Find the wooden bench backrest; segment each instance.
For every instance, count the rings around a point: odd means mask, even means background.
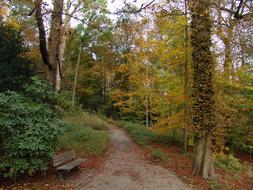
[[[69,152],[64,152],[60,154],[53,157],[53,166],[56,167],[57,167],[67,162],[74,160],[76,156],[74,151],[67,151]]]

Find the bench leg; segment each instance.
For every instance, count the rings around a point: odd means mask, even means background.
[[[73,171],[78,172],[79,170],[79,166],[78,166],[74,168],[73,167]]]
[[[58,178],[63,181],[64,179],[63,172],[62,171],[58,171],[57,174],[58,174]]]
[[[80,166],[78,166],[74,167],[74,168],[70,170],[65,170],[67,171],[63,170],[58,170],[57,173],[59,179],[63,181],[67,178],[64,177],[67,177],[63,174],[67,174],[65,172],[69,173],[68,174],[72,171],[73,172],[78,172],[80,168],[78,167]]]

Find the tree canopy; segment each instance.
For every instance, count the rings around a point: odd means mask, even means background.
[[[170,138],[186,152],[191,152],[193,157],[192,173],[206,179],[215,178],[215,159],[217,155],[234,155],[239,152],[252,156],[253,148],[253,14],[252,1],[220,0],[148,1],[141,4],[136,1],[122,1],[123,6],[111,11],[106,0],[33,0],[11,1],[3,0],[0,4],[0,132],[1,139],[0,152],[0,161],[5,161],[0,166],[0,171],[7,176],[14,176],[20,173],[31,173],[46,170],[47,162],[55,151],[54,143],[66,128],[60,122],[63,111],[79,110],[97,114],[107,118],[135,123],[127,129],[138,141],[139,133],[152,141],[161,142],[163,138]],[[144,125],[139,130],[135,127],[140,125]],[[17,157],[12,161],[10,157]],[[37,135],[40,131],[43,135]]]

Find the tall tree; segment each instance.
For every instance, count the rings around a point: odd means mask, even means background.
[[[191,33],[192,56],[193,74],[193,90],[192,94],[193,98],[193,124],[195,132],[195,144],[194,151],[193,170],[193,174],[197,175],[201,175],[205,178],[211,178],[215,176],[212,158],[211,141],[211,132],[215,125],[214,120],[214,99],[213,82],[212,84],[214,65],[210,49],[211,45],[211,30],[210,7],[210,0],[192,0],[190,6],[192,12]]]
[[[71,20],[74,16],[77,19],[74,15],[79,12],[83,7],[82,8],[83,2],[83,0],[67,0],[67,2],[63,4],[64,18],[63,17],[62,31],[62,35],[60,47],[60,56],[59,54],[60,60],[60,67],[62,67],[64,63],[65,59],[64,53],[66,46],[67,39],[71,26],[70,27]]]
[[[54,6],[53,11],[51,17],[51,23],[50,32],[48,40],[48,44],[47,45],[46,34],[45,29],[43,21],[42,7],[43,1],[41,0],[36,0],[35,3],[36,14],[36,18],[39,30],[40,49],[42,57],[44,64],[48,66],[47,67],[46,78],[52,83],[56,90],[60,90],[61,73],[60,54],[60,46],[62,38],[62,33],[61,29],[62,25],[63,0],[54,0],[53,5]]]
[[[224,45],[224,61],[223,65],[224,75],[224,80],[229,81],[231,76],[233,76],[233,73],[232,75],[234,65],[233,64],[233,57],[232,53],[233,47],[232,47],[234,28],[236,27],[237,21],[237,20],[233,18],[234,16],[233,12],[228,12],[228,13],[224,15],[221,7],[230,7],[231,10],[235,10],[236,4],[234,1],[228,2],[218,1],[218,8],[217,6],[218,17],[217,36],[220,38]]]
[[[189,101],[190,97],[189,92],[189,59],[188,55],[189,51],[189,30],[187,13],[188,11],[188,1],[186,0],[184,0],[184,5],[185,11],[184,9],[185,19],[185,48],[184,46],[185,51],[185,55],[184,70],[184,92],[185,100],[184,119],[184,151],[187,152],[188,150],[188,132],[190,124],[190,119],[189,114],[190,116],[189,105]]]

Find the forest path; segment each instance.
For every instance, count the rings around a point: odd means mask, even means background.
[[[111,141],[112,145],[111,151],[101,171],[95,173],[85,185],[80,185],[76,189],[83,190],[148,190],[189,190],[192,189],[188,187],[179,179],[171,172],[167,170],[161,166],[150,163],[143,158],[143,153],[141,149],[129,138],[123,130],[115,126],[111,126],[109,130],[110,130]]]

